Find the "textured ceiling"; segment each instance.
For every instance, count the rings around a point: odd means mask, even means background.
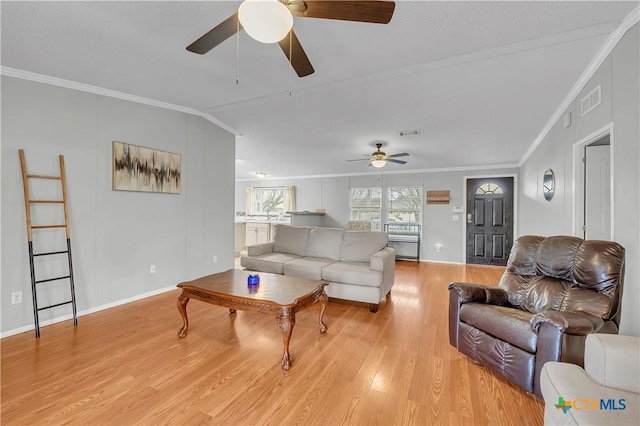
[[[212,116],[238,132],[236,178],[252,178],[255,171],[263,171],[272,177],[371,173],[366,161],[344,162],[374,151],[374,141],[384,141],[386,153],[410,152],[406,166],[388,164],[383,171],[419,170],[517,164],[610,34],[637,5],[638,1],[536,2],[454,2],[398,1],[390,24],[381,25],[294,17],[294,28],[316,71],[305,79],[295,76],[278,45],[261,45],[242,32],[201,57],[185,50],[186,46],[235,12],[239,3],[215,1],[182,2],[16,2],[2,1],[0,10],[2,21],[2,66],[82,83],[196,109]],[[419,136],[400,137],[399,130],[420,129]]]

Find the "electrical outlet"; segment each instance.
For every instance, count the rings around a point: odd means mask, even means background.
[[[156,270],[156,266],[157,265],[153,264],[149,266],[149,274],[155,274]]]
[[[14,292],[12,293],[11,294],[11,303],[14,304],[18,304],[22,303],[22,292]]]
[[[215,254],[213,257],[213,263],[217,263],[218,262],[218,258]]]

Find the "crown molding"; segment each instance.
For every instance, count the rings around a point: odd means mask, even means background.
[[[555,124],[560,120],[562,116],[596,72],[613,50],[629,29],[640,21],[640,5],[627,15],[619,26],[612,32],[566,96],[550,118],[539,134],[527,150],[519,162],[518,167],[522,166],[547,136]]]
[[[201,117],[208,121],[237,136],[242,134],[235,129],[211,115],[195,109],[139,96],[72,81],[8,67],[2,66],[0,69],[0,75],[12,77],[80,91],[127,101],[185,113]]]
[[[287,176],[277,177],[267,177],[262,179],[252,178],[235,179],[236,182],[245,182],[277,180],[309,179],[318,178],[352,177],[357,176],[366,176],[389,175],[406,174],[429,173],[458,172],[464,172],[478,170],[489,170],[512,169],[516,169],[521,166],[518,164],[500,164],[496,165],[485,165],[479,166],[457,167],[426,169],[401,170],[387,171],[380,171],[356,173],[330,174],[318,175]]]

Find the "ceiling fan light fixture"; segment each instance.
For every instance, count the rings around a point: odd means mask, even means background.
[[[284,4],[277,0],[244,0],[238,10],[238,16],[240,23],[249,36],[258,41],[264,43],[275,43],[285,38],[293,26],[293,16],[289,10]]]
[[[386,160],[382,159],[375,159],[371,161],[371,165],[377,168],[381,168],[385,166],[386,164]]]

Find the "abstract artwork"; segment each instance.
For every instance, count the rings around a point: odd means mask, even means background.
[[[181,185],[181,155],[115,141],[113,141],[113,190],[169,193],[176,194],[180,193]]]

